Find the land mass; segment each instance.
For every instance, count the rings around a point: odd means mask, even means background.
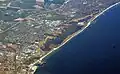
[[[120,4],[120,2],[117,3],[112,5],[100,13],[95,15],[93,15],[93,16],[90,20],[89,18],[89,22],[85,25],[83,25],[85,26],[72,34],[67,36],[68,37],[64,39],[64,40],[58,47],[54,48],[49,52],[43,56],[37,61],[30,65],[30,67],[31,65],[33,69],[35,72],[37,68],[38,67],[34,65],[37,64],[41,64],[42,67],[42,64],[46,64],[44,63],[45,61],[45,59],[49,57],[50,56],[52,56],[50,55],[59,50],[59,48],[66,44],[66,43],[74,37],[78,35],[80,33],[84,31],[91,23],[92,22],[96,19],[101,15],[105,13],[103,12],[105,12],[111,8],[119,4]],[[84,19],[82,18],[80,20],[79,18],[79,21]],[[89,16],[85,17],[84,18],[85,19]],[[78,20],[76,19],[75,21],[77,22]],[[77,23],[77,24],[78,24],[79,23]]]
[[[54,52],[58,51],[58,49],[66,43],[72,38],[81,32],[89,26],[91,22],[92,21],[104,12],[115,5],[112,4],[118,5],[119,0],[112,0],[108,1],[102,0],[96,0],[96,2],[87,0],[84,2],[81,0],[71,0],[67,1],[62,4],[55,4],[51,3],[46,10],[43,6],[44,3],[39,4],[37,3],[33,0],[10,0],[8,1],[4,1],[1,3],[0,16],[0,65],[0,74],[27,74],[25,73],[33,74],[35,70],[34,68],[38,68],[34,65],[37,64],[41,64],[43,67],[46,61],[44,60],[52,55],[50,54],[54,54]],[[81,4],[76,7],[77,4],[74,5],[74,3],[79,3]],[[24,2],[28,2],[27,4]],[[73,6],[69,6],[72,4]],[[85,9],[84,10],[84,11],[81,10]],[[98,5],[95,4],[97,3]]]

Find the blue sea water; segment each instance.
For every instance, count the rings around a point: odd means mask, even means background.
[[[44,67],[39,67],[35,73],[36,74],[120,74],[120,5],[117,5],[109,10],[92,22],[90,26],[81,33],[72,39],[70,41],[60,48],[60,50],[47,59]]]

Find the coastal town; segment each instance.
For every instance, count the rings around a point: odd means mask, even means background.
[[[77,31],[81,30],[87,26],[88,22],[89,22],[97,15],[105,9],[114,4],[120,1],[118,0],[108,0],[110,1],[102,0],[0,0],[0,74],[34,74],[34,70],[33,68],[35,64],[44,64],[44,63],[43,59],[40,59],[52,51],[63,44],[73,36]]]

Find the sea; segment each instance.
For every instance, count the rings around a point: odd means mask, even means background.
[[[56,52],[46,59],[46,64],[43,66],[39,66],[35,73],[36,74],[120,74],[120,4],[111,8],[105,12],[93,21],[85,30],[74,37],[63,46]]]

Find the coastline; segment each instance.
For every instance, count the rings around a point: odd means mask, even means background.
[[[54,52],[58,50],[58,49],[64,45],[70,40],[74,37],[78,35],[78,34],[82,32],[88,27],[89,27],[90,24],[96,19],[100,16],[105,12],[111,8],[119,4],[120,4],[120,2],[116,3],[110,6],[95,16],[88,22],[86,26],[74,33],[65,41],[60,45],[58,47],[54,48],[45,55],[35,62],[28,67],[33,68],[33,67],[35,68],[32,70],[36,71],[37,67],[33,65],[37,63],[43,64],[42,63],[42,62],[46,57],[50,55]],[[33,72],[33,74],[34,74],[34,73]]]

